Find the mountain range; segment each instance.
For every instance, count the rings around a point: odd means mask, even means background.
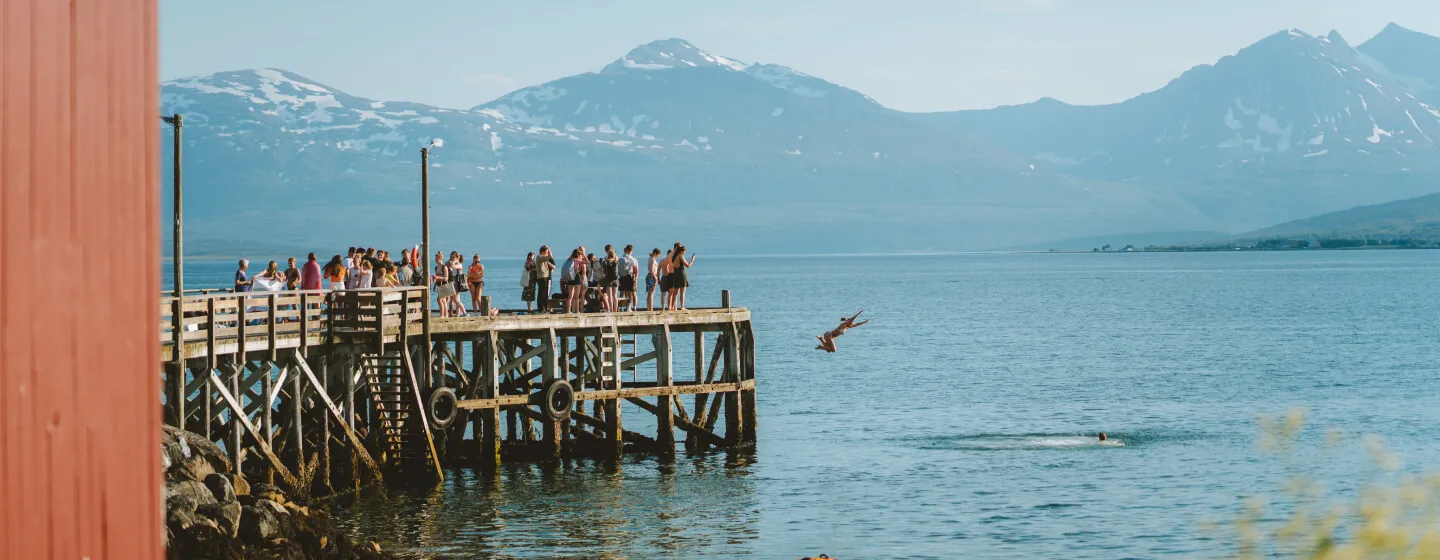
[[[1010,247],[1056,239],[1144,232],[1244,231],[1331,211],[1431,193],[1440,170],[1440,39],[1393,25],[1356,48],[1335,33],[1316,37],[1297,30],[1282,31],[1211,65],[1196,66],[1159,90],[1111,105],[1077,106],[1050,99],[988,110],[919,114],[890,110],[864,94],[784,66],[736,61],[674,38],[641,45],[599,70],[528,87],[464,110],[358,97],[282,69],[240,70],[162,83],[161,111],[185,115],[186,232],[189,239],[337,246],[406,244],[419,236],[419,149],[434,137],[445,139],[430,161],[433,242],[440,247],[512,254],[546,243],[559,246],[610,242],[660,246],[676,238],[711,252],[773,253],[958,250]]]

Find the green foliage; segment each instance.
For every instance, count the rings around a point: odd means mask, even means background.
[[[1440,558],[1440,475],[1407,474],[1394,483],[1371,480],[1356,497],[1333,497],[1296,459],[1305,452],[1300,439],[1306,424],[1305,411],[1296,408],[1282,417],[1260,418],[1261,449],[1280,458],[1294,471],[1283,487],[1281,500],[1289,511],[1279,519],[1267,517],[1268,500],[1258,496],[1246,499],[1244,512],[1232,524],[1236,544],[1235,559],[1255,559],[1266,557],[1325,560],[1387,559],[1411,560]],[[1399,461],[1376,436],[1359,439],[1360,447],[1377,467],[1377,472],[1393,472],[1400,468]],[[1343,451],[1350,445],[1343,433],[1331,429],[1326,434],[1324,447]]]

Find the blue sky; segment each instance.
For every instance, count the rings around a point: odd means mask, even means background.
[[[1295,27],[1316,35],[1334,29],[1358,45],[1390,22],[1440,36],[1440,3],[1417,0],[930,0],[712,0],[708,2],[631,0],[431,1],[395,0],[250,0],[238,2],[164,0],[161,4],[161,78],[166,79],[253,67],[281,67],[359,96],[385,100],[409,100],[449,107],[471,107],[520,87],[600,68],[635,46],[658,38],[681,37],[705,50],[745,61],[782,64],[860,91],[893,108],[916,111],[980,108],[1026,102],[1046,95],[1081,105],[1114,102],[1157,88],[1193,65],[1212,62],[1276,31]]]

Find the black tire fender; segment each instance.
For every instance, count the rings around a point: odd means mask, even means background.
[[[552,380],[545,385],[542,397],[541,405],[542,411],[546,417],[552,420],[562,421],[568,419],[576,401],[574,388],[566,380]]]
[[[442,430],[448,428],[457,418],[459,409],[458,404],[458,397],[453,389],[446,387],[442,387],[432,390],[427,401],[426,410],[432,429]]]

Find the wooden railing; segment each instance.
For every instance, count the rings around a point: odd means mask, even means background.
[[[186,343],[244,338],[269,337],[273,340],[282,337],[298,337],[340,332],[346,333],[369,332],[380,334],[384,329],[422,321],[421,308],[429,295],[424,288],[407,287],[336,291],[311,290],[307,291],[189,294],[179,302],[173,296],[161,298],[159,331],[162,345],[173,346],[178,339]]]

